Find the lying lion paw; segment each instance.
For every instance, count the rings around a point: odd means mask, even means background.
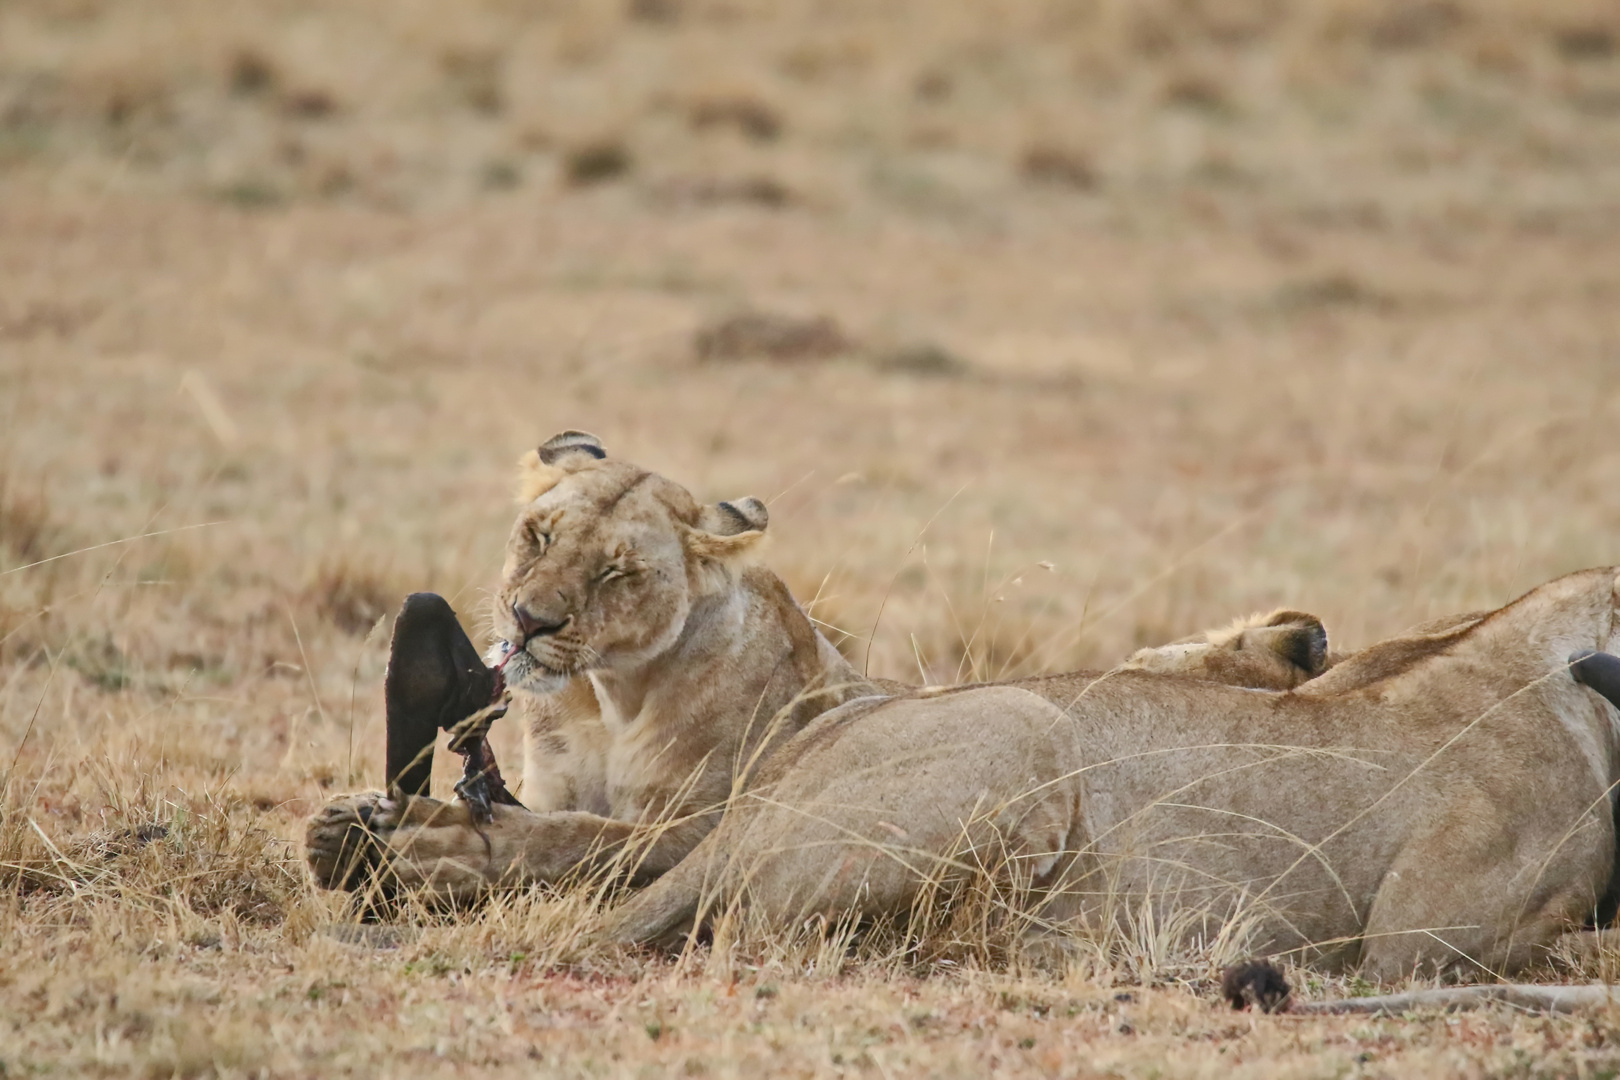
[[[387,859],[386,834],[397,828],[403,807],[379,791],[342,797],[329,803],[310,820],[306,830],[306,857],[318,885],[323,888],[353,890],[385,871]]]

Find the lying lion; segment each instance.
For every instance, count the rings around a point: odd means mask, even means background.
[[[1616,632],[1616,570],[1608,567],[1560,578],[1493,612],[1460,617],[1375,645],[1287,692],[1266,693],[1130,669],[854,701],[823,714],[779,751],[715,831],[675,869],[611,915],[606,942],[665,942],[705,913],[745,906],[775,926],[804,919],[901,916],[941,880],[993,867],[1026,884],[1030,906],[1045,925],[1090,924],[1191,907],[1220,920],[1252,919],[1255,945],[1391,981],[1414,972],[1512,971],[1543,957],[1556,938],[1591,918],[1608,886],[1616,847],[1612,797],[1620,772],[1620,659],[1604,654]]]
[[[794,733],[839,704],[910,688],[864,678],[833,648],[775,575],[752,560],[769,518],[754,498],[701,506],[683,487],[629,463],[609,458],[594,436],[565,431],[524,460],[518,514],[492,612],[495,631],[514,647],[497,651],[514,716],[526,729],[521,805],[481,778],[454,804],[425,799],[434,737],[487,704],[499,688],[443,600],[421,594],[409,600],[397,623],[387,685],[389,725],[388,779],[395,792],[349,796],[330,803],[308,825],[306,854],[321,886],[355,888],[372,879],[450,899],[474,896],[494,886],[557,881],[628,857],[632,879],[649,882],[681,862],[718,822],[722,809]],[[1327,638],[1318,619],[1285,611],[1132,658],[1130,664],[1267,689],[1287,689],[1324,669]]]

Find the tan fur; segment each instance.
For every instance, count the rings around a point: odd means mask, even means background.
[[[524,725],[523,808],[497,807],[493,824],[477,830],[460,805],[417,799],[406,807],[375,793],[336,799],[312,819],[306,837],[308,859],[323,885],[336,880],[365,831],[382,840],[393,879],[455,899],[498,885],[557,880],[639,843],[635,877],[648,881],[675,865],[717,822],[721,808],[751,782],[755,767],[817,715],[850,699],[910,690],[900,684],[864,679],[826,642],[774,573],[753,563],[768,515],[755,499],[700,507],[683,488],[630,464],[592,456],[601,449],[594,437],[570,431],[526,456],[522,493],[533,492],[514,524],[493,613],[497,633],[517,641],[516,603],[563,629],[519,654],[505,669],[515,692],[509,719]],[[1258,688],[1277,685],[1280,660],[1260,638],[1229,630],[1219,636],[1219,664],[1201,655],[1191,673]],[[592,584],[604,567],[641,563],[629,585]]]
[[[527,505],[556,486],[566,474],[562,469],[545,465],[540,461],[537,450],[530,450],[519,459],[518,464],[519,470],[516,501],[519,505]]]
[[[822,716],[784,748],[759,784],[685,863],[614,913],[604,940],[620,943],[665,941],[707,910],[743,904],[774,925],[810,916],[904,916],[927,880],[991,861],[1017,869],[1047,924],[1120,922],[1189,908],[1206,913],[1205,934],[1232,917],[1252,921],[1256,949],[1360,969],[1378,981],[1420,972],[1512,971],[1544,956],[1557,937],[1589,917],[1609,879],[1615,849],[1610,790],[1620,776],[1620,711],[1570,676],[1567,659],[1574,650],[1616,647],[1616,571],[1610,567],[1557,579],[1493,613],[1439,623],[1363,651],[1289,693],[1259,693],[1125,667],[1102,677],[1071,675],[840,708]]]
[[[611,741],[589,678],[574,678],[561,692],[545,695],[525,694],[515,695],[508,717],[522,725],[524,752],[522,782],[518,790],[524,805],[534,812],[581,810],[606,816],[612,812],[608,796],[606,763]]]

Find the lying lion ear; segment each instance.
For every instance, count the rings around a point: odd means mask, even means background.
[[[750,549],[764,536],[769,520],[768,508],[758,498],[748,497],[703,507],[699,513],[695,527],[688,532],[689,547],[696,555],[723,560],[738,556]]]
[[[1324,625],[1318,617],[1303,612],[1283,610],[1270,615],[1263,626],[1250,631],[1247,636],[1314,678],[1326,670],[1328,655],[1328,636]]]
[[[590,462],[606,458],[606,453],[597,437],[588,433],[570,430],[551,437],[536,450],[530,451],[519,459],[519,478],[516,500],[520,505],[529,503],[552,488],[569,473]]]

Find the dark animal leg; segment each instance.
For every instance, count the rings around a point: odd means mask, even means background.
[[[1616,707],[1620,709],[1620,657],[1595,650],[1582,650],[1569,655],[1570,673],[1576,682],[1595,691]],[[1601,929],[1613,923],[1620,910],[1620,817],[1615,822],[1615,856],[1608,885],[1599,900],[1594,913],[1594,926]]]
[[[1570,672],[1575,681],[1594,690],[1616,707],[1620,709],[1620,656],[1592,650],[1581,650],[1569,656]]]
[[[500,682],[496,673],[486,668],[449,604],[435,593],[414,593],[406,598],[395,624],[385,685],[387,736],[385,776],[390,790],[407,795],[428,795],[434,746],[439,729],[453,729],[466,718],[490,704]]]

